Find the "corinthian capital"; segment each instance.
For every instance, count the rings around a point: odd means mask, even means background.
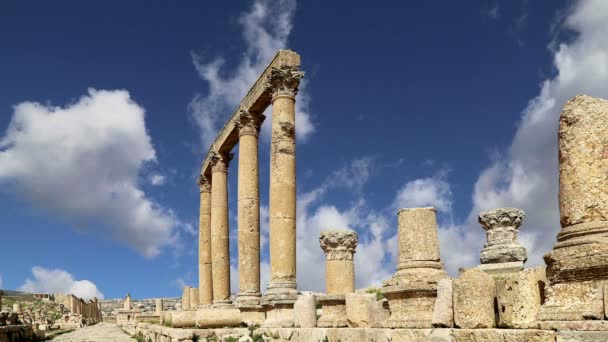
[[[200,175],[197,180],[197,184],[199,185],[200,191],[201,192],[211,192],[211,181],[206,177],[202,175]]]
[[[267,89],[271,92],[273,101],[276,97],[287,96],[293,98],[297,95],[300,79],[304,77],[304,72],[298,71],[297,67],[284,66],[280,68],[273,67],[268,76],[268,80]]]
[[[230,162],[233,157],[233,153],[213,152],[212,156],[210,157],[210,161],[212,168],[212,172],[223,172],[227,173],[228,167]]]
[[[253,135],[258,136],[262,124],[265,118],[263,114],[254,115],[249,112],[241,109],[235,121],[236,124],[239,129],[239,136],[246,135]]]
[[[327,260],[352,260],[358,243],[358,237],[357,233],[351,230],[334,230],[321,232],[319,239],[321,248],[322,248],[326,255]]]
[[[488,211],[480,213],[478,220],[485,230],[502,229],[512,229],[516,230],[521,224],[525,215],[524,211],[520,209],[514,208],[499,208],[497,209]]]

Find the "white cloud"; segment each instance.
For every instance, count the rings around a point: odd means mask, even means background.
[[[152,174],[148,177],[149,183],[155,186],[160,186],[165,184],[165,180],[166,180],[164,176],[159,174]]]
[[[15,106],[13,116],[5,135],[0,140],[0,183],[14,187],[15,193],[29,199],[34,205],[61,217],[79,228],[101,229],[113,239],[125,243],[146,256],[156,256],[162,247],[173,244],[176,240],[174,228],[180,224],[172,212],[151,200],[139,187],[139,176],[143,165],[156,160],[155,152],[145,126],[144,109],[132,100],[128,92],[123,90],[106,91],[89,89],[88,94],[63,108],[32,102],[23,102]]]
[[[232,72],[226,73],[224,58],[219,57],[209,61],[197,54],[193,54],[193,62],[200,77],[207,82],[209,89],[206,95],[196,95],[192,100],[189,107],[192,116],[199,127],[201,135],[201,140],[204,148],[210,146],[222,126],[278,50],[286,48],[289,35],[292,28],[292,23],[296,5],[295,0],[282,0],[278,1],[262,0],[256,0],[248,12],[243,13],[240,17],[238,22],[242,26],[246,50],[237,66]],[[304,80],[300,86],[300,91],[297,97],[296,108],[296,137],[303,140],[315,130],[310,117],[309,108],[310,97],[307,91],[307,85]],[[265,123],[262,129],[264,138],[269,140],[270,134],[271,112],[267,110]]]
[[[452,193],[443,173],[435,177],[418,179],[407,182],[398,192],[394,204],[395,209],[403,208],[424,207],[429,206],[436,207],[438,211],[446,213],[451,212],[452,204]]]
[[[557,197],[558,189],[557,132],[559,115],[565,102],[577,94],[583,93],[591,96],[608,98],[608,2],[602,0],[578,1],[569,11],[559,28],[573,31],[578,35],[569,42],[551,42],[556,75],[543,81],[539,95],[532,99],[524,110],[516,133],[508,150],[481,173],[475,185],[473,196],[473,207],[466,224],[469,228],[459,227],[447,233],[451,241],[446,247],[447,259],[460,258],[465,262],[477,259],[479,250],[485,238],[476,221],[479,211],[500,207],[517,207],[526,211],[526,217],[520,230],[520,240],[527,248],[529,258],[527,266],[543,265],[542,255],[551,250],[560,227]]]
[[[27,278],[24,284],[19,287],[20,291],[35,293],[55,293],[72,294],[85,300],[90,300],[94,298],[103,299],[104,295],[100,292],[95,284],[88,280],[75,280],[73,276],[65,270],[57,269],[48,269],[41,267],[32,267],[33,279]]]

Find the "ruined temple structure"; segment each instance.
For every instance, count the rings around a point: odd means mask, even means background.
[[[245,96],[210,147],[204,160],[198,181],[200,196],[199,288],[184,287],[181,310],[159,312],[162,324],[137,323],[132,329],[153,341],[233,340],[328,341],[608,341],[608,101],[579,95],[567,102],[561,115],[557,142],[559,146],[559,202],[561,226],[554,249],[545,256],[546,266],[524,269],[528,253],[516,237],[526,214],[519,208],[496,208],[479,214],[479,223],[486,234],[486,242],[481,248],[479,265],[461,270],[457,277],[446,274],[441,258],[435,207],[404,208],[397,211],[398,258],[394,274],[377,289],[355,289],[357,235],[354,231],[325,227],[319,238],[320,250],[325,257],[325,294],[300,293],[296,285],[296,231],[295,102],[302,73],[299,69],[300,56],[292,51],[280,50]],[[271,105],[272,109],[270,164],[270,280],[266,292],[262,293],[260,283],[260,210],[258,160],[258,138],[265,111]],[[234,298],[230,294],[229,227],[227,176],[233,151],[238,142],[238,248],[239,290]]]

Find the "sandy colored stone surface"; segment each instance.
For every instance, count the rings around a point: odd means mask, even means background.
[[[333,328],[348,327],[347,321],[345,299],[345,295],[325,295],[317,297],[318,303],[322,305],[322,313],[317,322],[317,327]]]
[[[213,299],[212,274],[211,239],[211,184],[209,179],[201,176],[198,180],[200,195],[199,222],[199,305],[211,304]]]
[[[182,309],[185,310],[189,310],[191,301],[190,300],[190,296],[191,290],[190,292],[191,287],[189,286],[185,286],[183,287],[182,296]]]
[[[241,315],[239,309],[219,308],[207,308],[197,310],[194,316],[197,326],[204,328],[213,328],[234,327],[238,327],[241,322]]]
[[[455,326],[467,329],[492,328],[495,324],[494,302],[495,292],[495,283],[493,277],[482,271],[474,269],[470,269],[461,274],[459,277],[453,280],[453,295],[454,317]]]
[[[547,286],[545,291],[546,299],[539,313],[539,319],[547,321],[566,321],[589,320],[596,320],[603,319],[604,315],[604,303],[602,282],[598,281],[586,281],[584,282],[572,282],[553,284]]]
[[[228,192],[227,175],[229,163],[233,154],[223,153],[215,153],[212,159],[212,182],[211,205],[211,243],[212,265],[213,304],[225,304],[230,302],[230,263],[229,240],[228,199]]]
[[[601,331],[561,331],[557,333],[556,342],[603,342],[608,341],[608,332],[604,331],[600,332]]]
[[[478,220],[486,232],[487,240],[480,254],[480,260],[482,264],[497,263],[501,263],[527,260],[527,254],[525,248],[517,241],[517,233],[525,215],[523,210],[515,208],[499,208],[480,213]]]
[[[136,341],[124,332],[124,331],[114,324],[102,322],[95,325],[85,327],[72,332],[60,335],[54,338],[52,341],[63,342],[131,342]]]
[[[606,158],[608,149],[608,142],[606,138],[608,131],[608,101],[583,95],[579,95],[573,98],[566,103],[560,116],[559,135],[559,155],[560,187],[559,198],[561,222],[563,227],[591,221],[608,221],[608,179],[605,175],[608,171],[608,158]]]
[[[453,341],[458,342],[538,342],[554,342],[556,337],[554,331],[530,330],[498,329],[453,329],[452,332]]]
[[[352,328],[377,328],[382,327],[385,322],[389,319],[390,313],[388,309],[383,306],[386,300],[377,301],[374,293],[351,293],[345,295],[347,322],[348,326]]]
[[[316,297],[311,294],[304,294],[299,296],[294,305],[294,326],[301,328],[311,328],[315,327],[317,322],[316,303]]]
[[[296,148],[295,133],[295,97],[298,91],[299,81],[304,75],[295,68],[286,67],[284,68],[273,68],[268,76],[268,87],[272,94],[272,111],[270,165],[270,191],[269,195],[270,245],[271,279],[270,277],[269,291],[278,292],[290,292],[296,288]]]
[[[190,308],[194,309],[195,308],[199,305],[199,289],[197,288],[190,288]]]
[[[438,282],[437,293],[432,318],[432,325],[435,327],[449,328],[454,326],[453,299],[453,284],[452,279],[446,278],[441,280]]]
[[[496,294],[498,309],[498,326],[504,328],[531,328],[537,320],[542,301],[541,297],[546,283],[545,270],[544,266],[539,268],[529,269],[521,272],[504,275],[496,278]]]
[[[358,237],[357,233],[351,230],[331,230],[321,232],[319,239],[321,248],[326,255],[326,294],[344,294],[354,292],[355,286],[355,279],[354,256],[358,242]]]
[[[171,315],[171,326],[175,328],[188,328],[196,326],[196,312],[192,310],[188,311],[173,311]]]

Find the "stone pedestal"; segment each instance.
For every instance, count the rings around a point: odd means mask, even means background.
[[[480,254],[480,260],[482,265],[479,268],[490,273],[507,273],[521,271],[524,263],[527,259],[527,254],[525,248],[518,242],[517,237],[518,229],[522,222],[525,214],[522,210],[515,208],[500,208],[494,210],[483,212],[479,215],[478,221],[482,226],[486,232],[487,240]]]
[[[296,170],[295,147],[295,99],[298,89],[299,81],[303,77],[303,73],[292,67],[273,68],[268,76],[268,83],[267,88],[272,97],[272,130],[270,160],[270,178],[269,207],[270,231],[269,236],[271,276],[266,292],[262,301],[267,314],[267,326],[277,319],[283,324],[293,324],[293,305],[297,299],[296,278]],[[284,319],[278,319],[280,315],[285,315]],[[271,313],[275,309],[278,313]]]
[[[182,307],[181,305],[182,310],[190,310],[190,303],[191,303],[190,299],[190,295],[191,291],[190,292],[191,287],[189,286],[185,286],[183,287],[182,298],[182,303],[181,301]]]
[[[216,153],[211,157],[212,169],[211,215],[211,242],[212,264],[213,306],[226,306],[231,304],[230,295],[230,263],[229,240],[228,196],[228,192],[227,175],[229,163],[234,155],[227,153]]]
[[[211,185],[210,180],[205,177],[201,176],[198,180],[200,195],[199,224],[199,304],[204,305],[211,304],[213,300],[212,269],[211,238]]]
[[[190,288],[190,308],[192,309],[196,309],[199,305],[199,289],[197,288]]]
[[[424,208],[409,208],[401,209],[398,213],[398,251],[399,257],[396,274],[391,279],[384,281],[381,291],[388,300],[391,313],[391,317],[386,323],[386,327],[397,328],[432,328],[432,316],[437,293],[437,287],[438,281],[447,277],[440,259],[439,246],[436,218],[436,209],[429,207]]]
[[[466,271],[457,278],[453,280],[453,305],[455,326],[464,329],[477,329],[494,328],[496,319],[494,307],[495,289],[495,281],[491,276],[482,271],[475,269],[471,269]]]
[[[546,300],[539,315],[541,320],[574,320],[597,319],[601,305],[602,281],[608,279],[608,206],[608,165],[606,136],[608,136],[608,101],[583,95],[579,95],[568,101],[561,114],[558,136],[559,148],[559,195],[560,221],[562,228],[557,237],[558,241],[553,250],[544,256],[547,267],[547,277],[550,284],[546,292]]]
[[[240,289],[235,305],[241,310],[243,321],[249,324],[260,324],[265,320],[265,314],[263,308],[260,304],[260,227],[259,198],[258,155],[258,137],[264,115],[254,115],[242,110],[236,122],[239,129],[239,154],[238,177],[238,229],[239,285]]]
[[[354,292],[355,284],[354,261],[354,255],[358,241],[358,237],[355,231],[349,230],[337,230],[333,231],[323,231],[319,239],[321,247],[326,255],[326,295],[318,297],[318,303],[322,305],[322,314],[317,323],[318,327],[330,327],[335,328],[347,326],[345,294]]]

